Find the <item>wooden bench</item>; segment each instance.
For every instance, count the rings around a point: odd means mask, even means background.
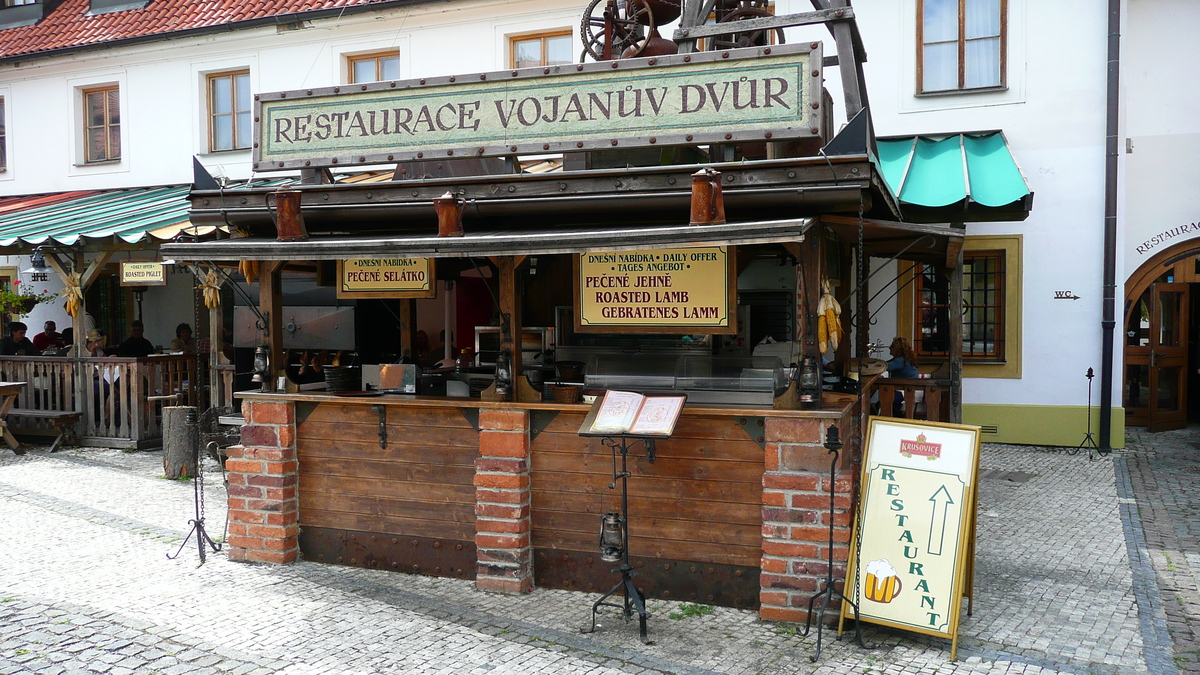
[[[57,435],[50,447],[50,452],[57,452],[64,440],[74,436],[74,427],[81,421],[82,413],[77,411],[55,410],[20,409],[9,409],[7,416],[8,420],[22,419],[45,420],[51,423],[55,429],[49,430],[30,428],[17,428],[18,433],[37,435]]]

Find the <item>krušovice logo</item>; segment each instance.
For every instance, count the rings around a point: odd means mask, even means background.
[[[914,456],[923,456],[932,461],[940,458],[941,452],[942,444],[938,443],[928,443],[925,434],[919,434],[915,440],[901,440],[899,450],[900,454],[906,458],[910,458]]]

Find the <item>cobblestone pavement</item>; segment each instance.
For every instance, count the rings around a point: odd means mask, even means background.
[[[1136,508],[1144,526],[1146,550],[1159,588],[1166,632],[1173,647],[1173,661],[1180,673],[1200,673],[1200,592],[1196,586],[1200,576],[1200,428],[1151,434],[1139,430],[1130,430],[1127,451],[1122,457],[1133,489],[1137,496]]]
[[[519,598],[477,591],[467,582],[304,562],[283,566],[236,564],[217,552],[200,568],[193,539],[173,561],[193,518],[193,483],[163,480],[160,454],[88,448],[0,457],[0,673],[160,673],[168,674],[561,673],[1171,673],[1173,635],[1177,655],[1198,648],[1189,616],[1196,616],[1197,511],[1187,500],[1194,475],[1185,468],[1160,473],[1156,458],[1193,451],[1183,435],[1171,450],[1150,448],[1159,436],[1135,439],[1132,451],[1096,461],[1045,448],[985,445],[982,456],[974,614],[962,620],[958,662],[949,662],[949,641],[868,626],[864,632],[879,647],[868,652],[848,641],[826,639],[819,663],[809,662],[817,641],[790,626],[759,621],[755,613],[724,608],[684,617],[678,603],[650,600],[652,646],[637,641],[637,625],[606,614],[596,634],[580,635],[595,595],[540,589]],[[206,493],[208,530],[219,539],[224,523],[224,489],[211,472]],[[1159,502],[1146,505],[1131,490],[1150,484]]]

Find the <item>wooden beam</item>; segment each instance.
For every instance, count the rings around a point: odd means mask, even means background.
[[[400,299],[399,304],[400,334],[400,356],[408,354],[415,364],[418,356],[415,351],[416,316],[415,307],[415,300],[409,299]]]
[[[70,272],[67,271],[67,265],[63,261],[59,260],[57,252],[46,250],[44,254],[45,259],[49,267],[54,270],[64,285],[68,282]]]
[[[114,253],[110,251],[104,251],[99,253],[95,259],[89,264],[86,269],[81,275],[81,287],[85,292],[96,279]]]
[[[517,292],[516,281],[516,258],[508,256],[490,258],[498,269],[499,307],[501,321],[500,342],[500,351],[509,350],[512,378],[511,396],[506,400],[518,400],[519,382],[523,377],[522,371],[521,336],[522,327],[521,318],[521,300]]]
[[[945,261],[946,267],[953,270],[957,268],[960,260],[964,242],[963,238],[948,239]]]
[[[281,273],[285,263],[281,261],[261,261],[258,280],[260,311],[267,320],[266,331],[272,374],[284,371],[287,367],[283,360],[282,333],[282,296]],[[274,388],[275,382],[271,381],[270,386]]]
[[[962,423],[962,376],[963,354],[962,348],[963,340],[963,298],[964,278],[962,261],[963,256],[961,247],[955,257],[954,264],[944,271],[949,275],[948,321],[949,325],[950,387],[949,421],[958,424]]]

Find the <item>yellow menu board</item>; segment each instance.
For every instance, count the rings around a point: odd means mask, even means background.
[[[434,262],[428,258],[383,258],[379,259],[350,259],[338,261],[338,285],[337,298],[430,298],[436,296]]]
[[[971,590],[967,572],[972,569],[980,435],[980,427],[873,417],[869,419],[858,520],[846,580],[847,598],[857,604],[861,620],[953,639],[952,660],[956,657],[957,633],[962,597]],[[853,609],[843,602],[841,618],[853,617]]]
[[[165,265],[160,261],[122,261],[120,269],[120,286],[162,286],[167,284],[165,276]]]
[[[695,247],[583,253],[576,256],[575,293],[576,331],[586,332],[703,333],[723,334],[736,332],[736,312],[732,311],[736,289],[734,258],[731,247]]]

